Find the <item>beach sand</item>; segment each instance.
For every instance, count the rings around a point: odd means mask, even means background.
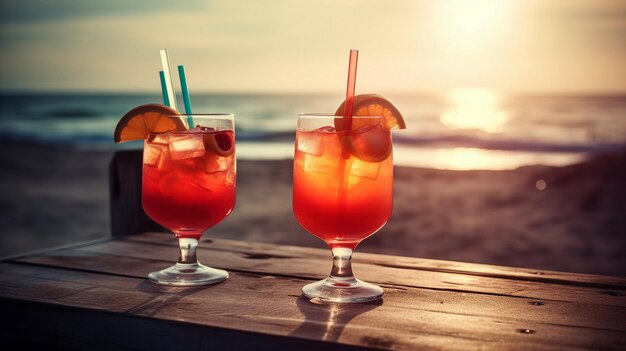
[[[531,166],[509,171],[453,171],[399,167],[395,169],[394,212],[387,225],[360,245],[355,255],[357,261],[359,252],[369,252],[585,273],[624,275],[626,243],[626,153],[602,155],[583,163],[565,167]],[[82,150],[69,147],[3,142],[0,154],[0,205],[1,213],[0,257],[61,245],[109,236],[108,168],[112,151]],[[293,216],[291,206],[292,161],[254,161],[238,160],[237,207],[228,218],[207,232],[207,237],[213,237],[325,248],[324,243],[301,228]]]

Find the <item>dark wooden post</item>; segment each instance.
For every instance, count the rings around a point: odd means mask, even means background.
[[[109,169],[109,179],[110,201],[111,223],[112,236],[123,236],[143,233],[149,231],[164,231],[164,229],[148,217],[143,210],[141,200],[141,188],[142,150],[123,150],[115,153],[111,161]]]

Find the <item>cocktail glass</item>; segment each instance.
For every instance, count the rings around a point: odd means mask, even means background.
[[[218,283],[228,278],[228,272],[202,265],[198,261],[196,253],[198,242],[204,231],[223,220],[232,210],[235,204],[236,176],[234,126],[234,116],[230,114],[216,114],[212,115],[192,115],[172,116],[168,118],[179,118],[183,121],[192,120],[195,127],[185,131],[171,131],[164,133],[150,135],[144,142],[142,185],[142,203],[144,211],[155,221],[175,234],[179,241],[180,253],[178,261],[173,267],[148,274],[150,281],[166,285],[187,286],[204,285]]]
[[[379,299],[384,294],[381,287],[355,279],[351,266],[352,252],[362,240],[378,231],[389,220],[392,210],[393,170],[391,133],[383,128],[383,117],[352,117],[353,130],[349,131],[341,130],[342,116],[315,114],[300,114],[298,118],[294,161],[293,206],[295,216],[302,227],[325,242],[332,250],[333,266],[329,276],[323,280],[306,285],[301,290],[308,299],[318,299],[323,302],[348,303],[364,302]]]

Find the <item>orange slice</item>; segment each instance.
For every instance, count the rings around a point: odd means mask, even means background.
[[[342,137],[344,144],[356,158],[368,162],[380,162],[385,160],[391,154],[392,148],[391,138],[389,134],[391,129],[406,129],[406,124],[402,116],[396,107],[390,101],[379,95],[371,94],[356,95],[355,98],[353,111],[353,116],[384,116],[382,125],[379,118],[352,118],[352,133]],[[339,131],[344,130],[343,124],[345,119],[337,117],[335,120],[335,128]],[[345,109],[345,100],[339,107],[334,115],[338,116],[342,116]]]
[[[363,94],[355,96],[353,114],[355,116],[384,116],[384,123],[383,128],[387,130],[391,130],[395,128],[402,129],[406,129],[406,124],[401,114],[392,102],[379,95],[373,94]],[[356,130],[364,125],[372,124],[374,120],[362,119],[353,119],[352,124],[352,130]],[[336,116],[343,116],[345,108],[345,100],[339,107],[335,113]],[[335,126],[337,130],[342,130],[343,119],[336,119]]]
[[[174,115],[180,115],[177,111],[164,105],[156,104],[147,104],[133,108],[121,118],[116,127],[114,134],[114,142],[117,143],[138,140],[147,139],[150,133],[163,133],[169,131],[183,131],[187,129],[181,119],[168,117]]]
[[[363,161],[370,162],[381,162],[388,158],[392,151],[392,145],[390,131],[384,129],[380,124],[362,126],[350,134],[343,136],[342,140],[344,143],[355,157]]]

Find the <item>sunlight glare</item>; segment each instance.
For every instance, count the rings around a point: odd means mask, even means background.
[[[495,158],[493,158],[491,153],[479,149],[469,148],[455,148],[453,149],[445,150],[436,154],[436,158],[440,164],[440,168],[448,169],[453,168],[459,170],[486,169],[493,169],[499,161]]]
[[[476,129],[491,133],[500,132],[508,119],[508,114],[498,108],[499,99],[496,93],[490,90],[474,88],[455,89],[449,94],[449,98],[453,105],[453,107],[442,112],[440,119],[441,123],[447,126],[460,129]]]

